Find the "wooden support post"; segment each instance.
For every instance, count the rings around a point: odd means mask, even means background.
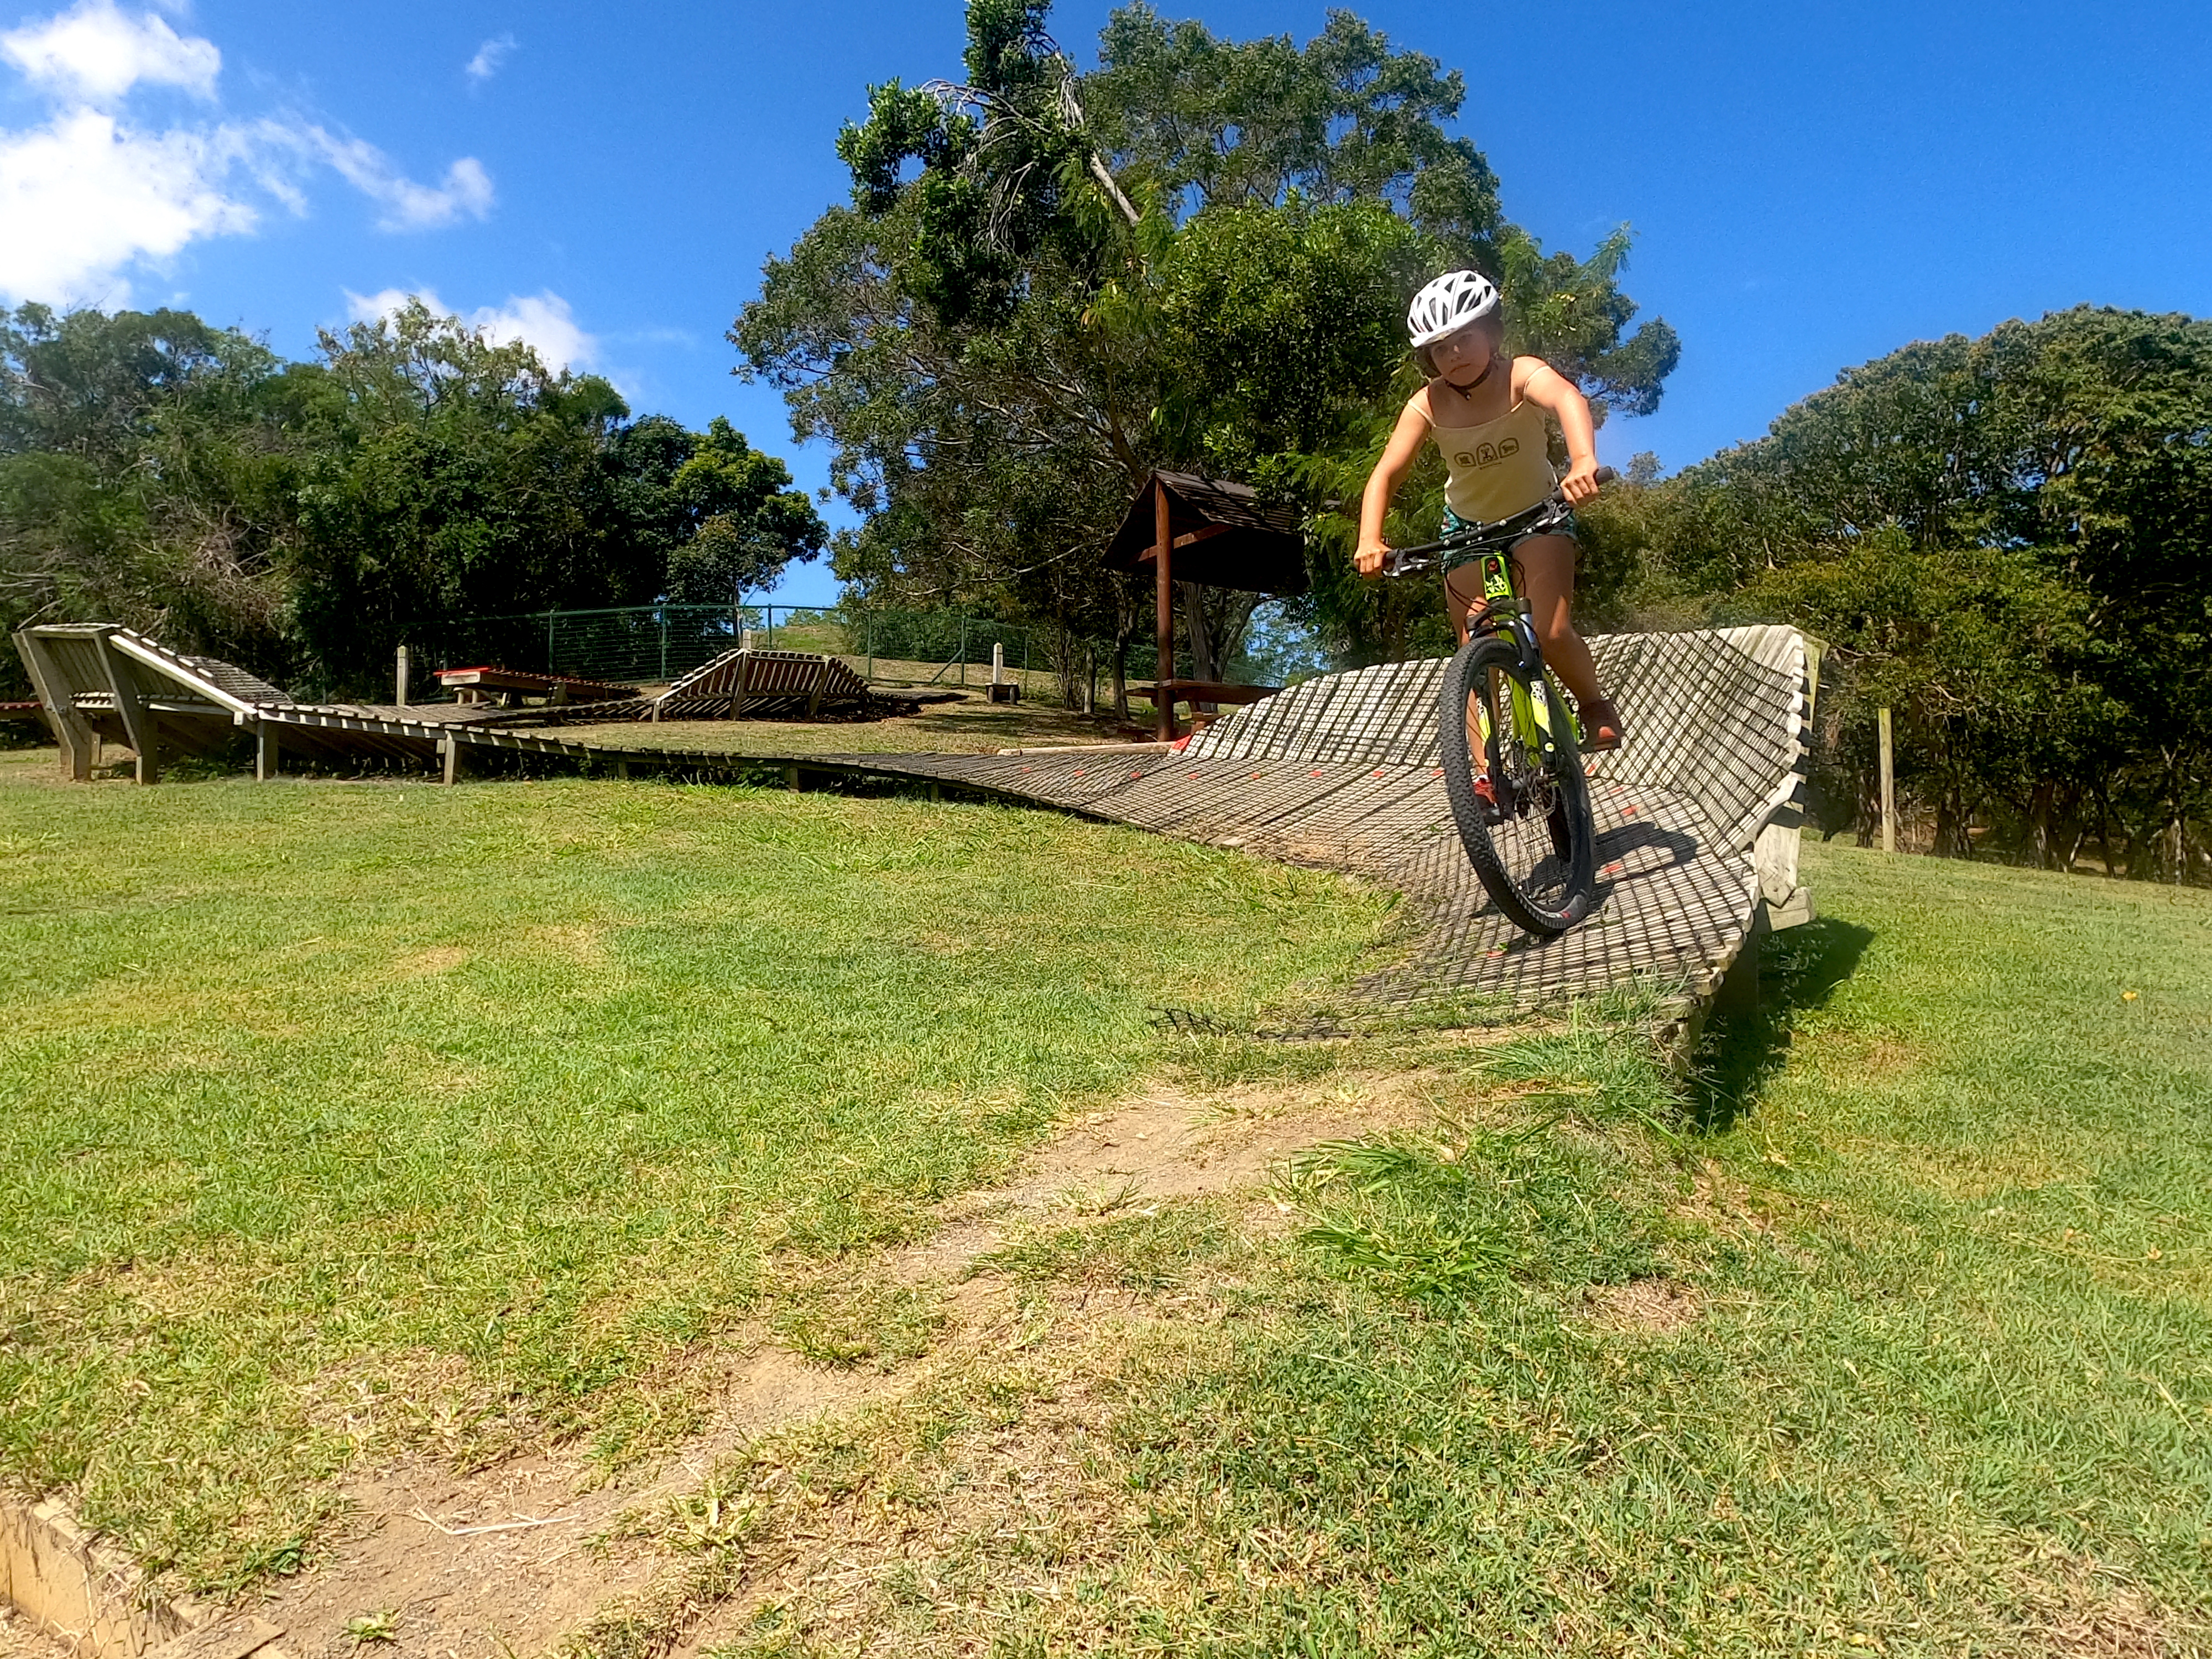
[[[143,786],[158,783],[160,777],[159,738],[153,712],[147,707],[133,663],[111,648],[106,635],[97,636],[96,647],[111,691],[136,757],[137,781]]]
[[[817,718],[821,701],[830,680],[834,659],[825,655],[817,665],[806,709],[806,717],[811,720]]]
[[[1878,709],[1879,778],[1882,849],[1887,853],[1896,852],[1896,824],[1893,738],[1893,718],[1891,707],[1884,706]]]
[[[783,769],[785,781],[787,788],[795,792],[799,788],[799,769],[796,763],[788,764]]]
[[[1171,743],[1176,737],[1172,696],[1164,688],[1174,677],[1174,595],[1170,567],[1172,546],[1170,501],[1165,483],[1155,477],[1155,505],[1156,620],[1158,653],[1155,678],[1156,725],[1158,739]]]
[[[465,745],[456,736],[449,735],[440,740],[440,749],[443,760],[442,782],[449,787],[466,775],[467,767],[463,752]]]
[[[615,776],[621,781],[628,781],[630,776],[630,763],[627,758],[618,758],[614,763]]]
[[[98,757],[99,739],[92,726],[78,713],[57,664],[52,661],[43,641],[27,629],[15,635],[18,649],[36,695],[59,746],[61,772],[70,781],[88,781]]]
[[[255,780],[264,782],[272,781],[280,776],[281,754],[279,738],[280,724],[264,718],[255,720],[256,750]]]
[[[740,718],[744,712],[749,700],[749,684],[753,654],[750,631],[747,630],[735,671],[735,686],[732,700],[732,719]]]
[[[409,649],[404,643],[396,647],[396,705],[403,709],[410,706],[410,664]]]

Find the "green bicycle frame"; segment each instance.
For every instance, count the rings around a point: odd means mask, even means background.
[[[1486,627],[1511,634],[1522,648],[1524,662],[1541,663],[1532,628],[1512,583],[1510,555],[1504,551],[1485,551],[1477,556],[1486,604]],[[1513,726],[1523,744],[1551,759],[1555,748],[1552,737],[1552,710],[1565,707],[1546,667],[1544,676],[1547,694],[1540,706],[1519,680],[1510,681]],[[1492,746],[1491,705],[1495,692],[1479,701],[1479,727],[1486,751]]]

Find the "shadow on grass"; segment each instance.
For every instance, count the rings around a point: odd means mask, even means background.
[[[1837,986],[1850,976],[1875,935],[1870,928],[1826,917],[1764,938],[1759,956],[1760,995],[1753,1008],[1715,1012],[1708,1020],[1693,1060],[1691,1102],[1693,1121],[1708,1133],[1725,1131],[1755,1108],[1786,1056],[1796,1016],[1802,1010],[1823,1006]]]

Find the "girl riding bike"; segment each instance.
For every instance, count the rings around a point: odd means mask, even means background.
[[[1624,737],[1620,716],[1599,684],[1591,653],[1571,624],[1577,544],[1571,507],[1592,500],[1598,491],[1593,422],[1580,391],[1539,357],[1504,356],[1500,295],[1486,277],[1461,270],[1432,280],[1413,299],[1407,318],[1413,348],[1428,383],[1408,400],[1364,492],[1356,567],[1364,576],[1380,574],[1390,552],[1382,531],[1393,499],[1427,438],[1434,437],[1447,463],[1448,529],[1505,520],[1536,507],[1557,490],[1568,505],[1537,517],[1510,548],[1517,592],[1528,600],[1545,660],[1575,697],[1589,750],[1616,749]],[[1462,643],[1468,637],[1468,617],[1485,600],[1470,564],[1445,574],[1447,605]],[[1548,460],[1544,410],[1557,418],[1569,449],[1570,469],[1557,477]]]

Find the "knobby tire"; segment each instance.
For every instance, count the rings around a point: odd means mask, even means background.
[[[1588,915],[1595,888],[1595,832],[1588,787],[1565,702],[1552,696],[1543,676],[1525,673],[1515,643],[1498,635],[1479,635],[1463,646],[1448,664],[1438,700],[1439,738],[1447,793],[1463,846],[1483,885],[1503,913],[1525,932],[1541,936],[1561,934]],[[1500,763],[1492,788],[1515,808],[1494,825],[1475,787],[1477,774],[1490,770],[1489,757],[1474,754],[1467,728],[1469,700],[1479,692],[1487,696],[1492,672],[1500,675],[1498,706],[1492,716],[1493,742]],[[1547,763],[1540,753],[1523,756],[1512,726],[1510,682],[1550,702],[1555,755]]]

